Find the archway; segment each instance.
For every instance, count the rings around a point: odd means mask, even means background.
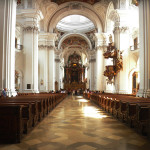
[[[54,30],[59,21],[63,18],[70,15],[81,15],[86,17],[91,20],[94,24],[97,30],[101,33],[103,31],[103,27],[101,19],[99,15],[97,15],[97,14],[93,9],[93,7],[88,4],[84,3],[84,5],[82,2],[78,2],[74,3],[68,2],[69,3],[65,3],[61,5],[60,4],[58,11],[51,16],[47,22],[46,27],[47,25],[47,32],[49,32],[53,33]]]

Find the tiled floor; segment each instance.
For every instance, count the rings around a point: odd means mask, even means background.
[[[94,104],[80,96],[73,96],[68,97],[62,102],[46,117],[27,135],[23,138],[21,143],[17,144],[7,145],[0,145],[0,150],[150,150],[150,142],[144,137],[139,135],[132,129],[131,129],[124,124],[115,119],[104,111],[102,110]]]

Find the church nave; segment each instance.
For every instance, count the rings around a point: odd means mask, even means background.
[[[124,124],[115,119],[109,114],[104,111],[94,104],[80,96],[69,96],[63,101],[47,116],[27,135],[22,139],[21,143],[17,144],[7,145],[0,145],[0,150],[148,150],[150,146],[149,141],[145,137],[141,136]]]

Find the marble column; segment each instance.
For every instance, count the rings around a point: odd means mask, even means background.
[[[90,64],[86,65],[85,72],[85,78],[87,78],[86,87],[88,90],[90,87],[90,82],[89,84],[90,76],[89,72],[90,73],[89,65]]]
[[[129,46],[129,32],[128,27],[115,27],[114,30],[114,35],[115,45],[117,49],[118,50],[123,52],[122,57],[123,55],[123,68],[118,74],[115,78],[115,92],[118,93],[123,94],[127,94],[129,93],[128,82],[129,65],[129,58],[128,60],[129,52],[128,50]]]
[[[53,46],[49,46],[48,51],[48,57],[49,55],[48,64],[49,67],[48,68],[48,91],[53,90],[54,92],[55,88],[55,54],[54,47]]]
[[[29,26],[24,28],[24,47],[25,55],[24,53],[25,58],[24,67],[25,67],[24,72],[24,92],[29,92],[38,93],[38,29],[37,27],[33,27]]]
[[[63,89],[64,89],[64,80],[63,82],[64,78],[64,65],[62,64],[60,64],[60,88]]]
[[[139,2],[139,24],[140,30],[139,28],[140,37],[139,35],[140,45],[140,61],[140,83],[139,90],[137,94],[137,96],[144,97],[150,96],[150,1],[146,0],[143,0]]]
[[[48,68],[48,53],[47,46],[43,45],[39,45],[39,60],[38,58],[39,62],[38,66],[39,72],[39,91],[42,92],[48,92],[48,72],[47,74]]]
[[[47,42],[48,58],[48,70],[47,68],[48,72],[47,70],[48,76],[47,74],[48,78],[48,91],[55,90],[55,43],[57,35],[58,34],[52,33],[47,33]]]
[[[61,75],[60,72],[61,74],[60,65],[60,58],[59,57],[60,53],[58,51],[56,52],[55,50],[55,83],[57,80],[58,86],[58,90],[60,90],[60,85]]]
[[[96,53],[94,50],[89,52],[90,53],[89,56],[90,57],[89,62],[89,70],[90,68],[89,75],[90,83],[89,84],[90,90],[96,90]]]
[[[7,88],[8,96],[14,96],[16,95],[15,86],[15,33],[16,15],[16,0],[1,0],[0,3],[0,43],[0,93],[5,88]]]
[[[24,33],[24,38],[23,42],[24,50],[24,72],[23,70],[24,75],[23,86],[24,92],[31,93],[37,93],[39,92],[38,85],[38,42],[39,26],[39,22],[43,17],[40,11],[34,10],[36,9],[31,9],[29,12],[25,10],[20,10],[20,14],[16,16],[19,18],[21,18],[23,19]]]
[[[103,34],[97,33],[95,34],[97,39],[96,42],[97,47],[96,56],[96,90],[101,91],[105,90],[104,89],[104,81],[103,83],[104,79],[104,74],[103,76],[104,72],[104,57],[103,55],[105,46],[104,45],[104,38]]]

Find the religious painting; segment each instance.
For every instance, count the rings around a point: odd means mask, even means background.
[[[76,0],[76,1],[88,3],[92,5],[100,1],[101,0]],[[50,0],[53,2],[57,3],[58,5],[62,4],[66,2],[72,2],[74,0]]]

